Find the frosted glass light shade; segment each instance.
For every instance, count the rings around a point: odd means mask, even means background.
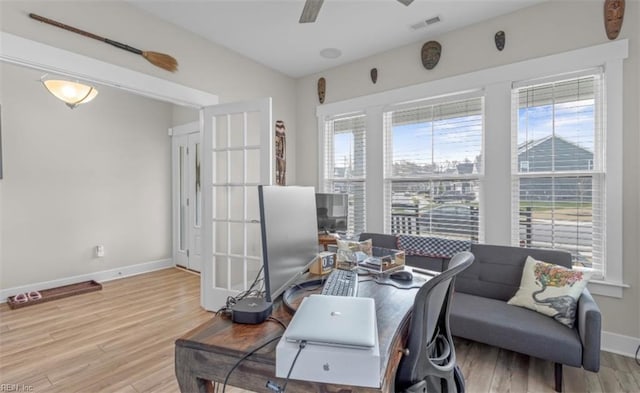
[[[50,79],[51,80],[43,80],[42,82],[50,93],[64,102],[68,107],[72,109],[80,105],[91,101],[97,96],[98,92],[94,87],[71,81]]]

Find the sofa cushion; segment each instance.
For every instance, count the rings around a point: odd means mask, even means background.
[[[509,305],[503,301],[461,293],[455,291],[450,310],[450,325],[452,334],[461,337],[518,352],[543,359],[576,367],[580,367],[582,363],[582,345],[576,329],[567,327],[542,314],[523,308]]]
[[[404,250],[407,255],[413,255],[444,258],[450,258],[457,253],[464,251],[469,251],[471,246],[471,242],[467,240],[457,240],[438,237],[427,236],[409,235],[401,234],[397,236],[398,249]]]
[[[561,266],[536,260],[528,256],[523,271],[520,288],[508,302],[508,304],[527,308],[548,316],[569,327],[574,326],[578,301],[592,273],[569,269]]]
[[[475,258],[474,262],[470,267],[459,274],[456,279],[456,291],[505,301],[509,300],[519,288],[523,269],[526,258],[530,255],[535,258],[567,267],[571,267],[571,255],[565,251],[541,249],[532,249],[504,246],[481,244],[473,244],[470,249]]]

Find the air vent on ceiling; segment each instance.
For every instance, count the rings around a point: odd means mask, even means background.
[[[426,22],[426,25],[431,25],[440,22],[440,18],[439,16],[435,16],[435,17],[428,19],[424,22]]]
[[[410,29],[414,31],[422,29],[430,25],[440,22],[440,16],[436,16],[425,20],[422,20],[414,24],[410,25]]]

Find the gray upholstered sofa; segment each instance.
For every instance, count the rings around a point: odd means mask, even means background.
[[[562,365],[580,367],[593,372],[599,371],[600,355],[601,312],[586,288],[579,299],[575,327],[571,329],[549,317],[531,310],[506,304],[519,288],[526,256],[571,268],[571,257],[569,253],[555,250],[530,249],[482,244],[472,244],[470,250],[475,256],[475,263],[456,277],[455,292],[450,314],[450,324],[453,335],[547,360],[555,363],[555,390],[561,392],[562,380]],[[411,266],[439,271],[446,267],[448,259],[411,255],[406,255],[406,263]],[[360,240],[372,239],[374,247],[397,248],[396,236],[368,233],[362,233]]]

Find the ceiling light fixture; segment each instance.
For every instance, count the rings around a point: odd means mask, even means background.
[[[41,79],[41,81],[47,90],[53,95],[65,103],[69,108],[73,109],[79,105],[89,102],[97,96],[98,92],[94,87],[77,82],[60,79],[47,79],[45,74]]]
[[[335,48],[326,48],[320,51],[320,53],[321,57],[329,59],[335,59],[341,56],[342,52],[339,49]]]

